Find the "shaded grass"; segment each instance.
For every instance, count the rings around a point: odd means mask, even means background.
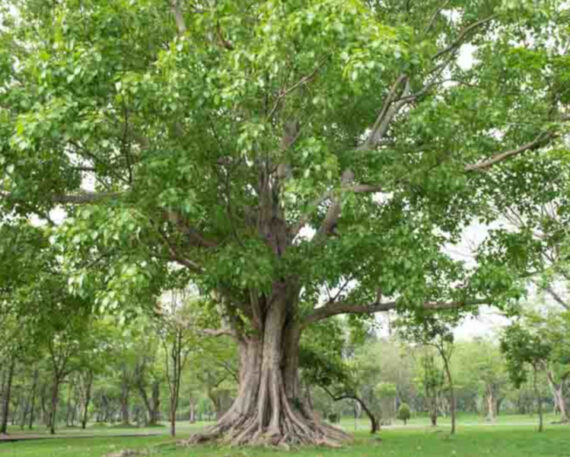
[[[508,427],[483,427],[473,426],[459,429],[458,434],[452,437],[442,428],[407,429],[403,428],[383,431],[380,440],[363,432],[356,433],[355,442],[340,449],[304,448],[289,452],[272,449],[232,448],[212,446],[179,447],[165,436],[120,438],[114,437],[75,439],[60,438],[48,440],[32,441],[0,444],[0,457],[99,457],[123,449],[144,449],[152,456],[177,457],[187,456],[204,457],[283,457],[293,455],[297,457],[411,457],[415,456],[428,457],[570,457],[570,426],[550,426],[543,434],[536,433],[533,427],[528,426]]]

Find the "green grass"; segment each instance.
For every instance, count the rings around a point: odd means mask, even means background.
[[[284,457],[292,455],[299,457],[455,457],[570,457],[570,427],[557,425],[548,426],[545,432],[540,434],[535,431],[535,426],[476,426],[460,427],[456,436],[451,437],[444,426],[436,429],[428,428],[397,428],[381,431],[381,440],[371,437],[365,432],[358,432],[353,443],[340,449],[310,448],[298,449],[294,453],[269,449],[233,448],[210,446],[200,446],[188,448],[177,447],[173,441],[164,436],[122,438],[110,436],[99,438],[88,438],[80,439],[65,437],[46,440],[24,441],[13,443],[0,443],[0,457],[100,457],[112,452],[124,449],[147,449],[151,456],[174,457],[190,456],[195,457]]]

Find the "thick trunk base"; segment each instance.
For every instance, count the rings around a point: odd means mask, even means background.
[[[213,426],[200,433],[195,434],[181,444],[189,445],[213,441],[233,446],[275,446],[287,448],[305,445],[335,447],[339,447],[352,440],[352,436],[342,430],[320,421],[310,413],[297,408],[288,401],[282,392],[281,410],[279,414],[278,426],[272,427],[265,425],[256,411],[249,414],[240,414],[233,408],[229,411]]]
[[[337,447],[352,439],[350,435],[339,429],[318,420],[306,403],[300,399],[298,394],[297,365],[287,363],[289,359],[283,348],[269,343],[267,337],[263,343],[254,339],[244,342],[241,346],[240,388],[237,397],[232,406],[219,420],[217,424],[201,433],[193,435],[183,444],[193,444],[213,440],[234,446],[253,445],[264,445],[286,447],[305,445],[319,445]],[[298,350],[297,344],[288,348],[294,352]],[[288,369],[294,370],[294,373],[287,373]]]

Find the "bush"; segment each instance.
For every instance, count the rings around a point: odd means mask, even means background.
[[[340,422],[340,415],[336,413],[333,413],[329,414],[328,418],[331,423],[336,423]]]
[[[402,403],[399,408],[397,417],[404,422],[404,425],[406,425],[411,416],[411,412],[409,407],[406,403]]]

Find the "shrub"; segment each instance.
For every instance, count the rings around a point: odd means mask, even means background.
[[[399,408],[397,417],[404,422],[404,425],[406,425],[411,416],[411,412],[409,407],[406,403],[402,403]]]

